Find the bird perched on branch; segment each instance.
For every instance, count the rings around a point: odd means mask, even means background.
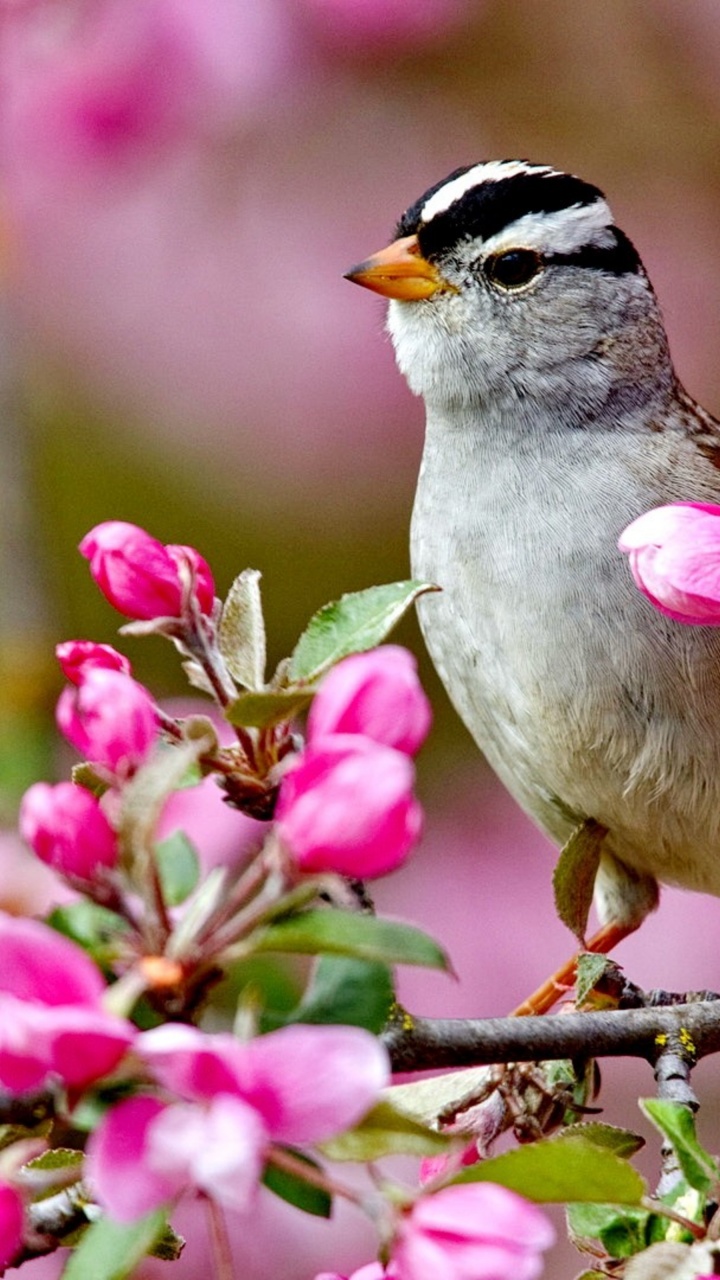
[[[348,278],[389,298],[388,327],[401,371],[427,407],[427,433],[412,521],[412,573],[444,589],[420,602],[420,619],[428,649],[455,706],[496,772],[522,806],[558,844],[589,818],[607,829],[594,889],[605,943],[631,932],[657,904],[659,881],[720,895],[720,629],[687,626],[661,615],[637,589],[616,544],[623,529],[646,509],[676,501],[720,502],[720,425],[683,391],[672,364],[659,307],[639,257],[596,186],[547,166],[511,160],[460,168],[424,193],[400,218],[393,243],[349,272]]]

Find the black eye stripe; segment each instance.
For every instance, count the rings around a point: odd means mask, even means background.
[[[639,254],[628,237],[616,227],[609,228],[615,243],[606,247],[587,245],[571,253],[544,255],[544,261],[549,265],[564,265],[604,271],[616,275],[638,272],[642,266]]]

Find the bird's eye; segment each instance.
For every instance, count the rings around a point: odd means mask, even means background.
[[[515,249],[496,254],[488,258],[484,265],[485,274],[492,283],[508,290],[517,289],[529,283],[542,270],[542,259],[538,253],[529,249]]]

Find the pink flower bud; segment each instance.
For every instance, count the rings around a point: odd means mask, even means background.
[[[533,1280],[542,1270],[541,1252],[553,1245],[555,1233],[549,1221],[539,1209],[513,1192],[491,1183],[449,1186],[418,1201],[402,1223],[393,1250],[393,1261],[402,1280],[466,1280],[470,1277],[486,1277],[495,1280]]]
[[[87,669],[91,666],[120,671],[127,675],[131,675],[131,666],[129,660],[111,646],[90,641],[68,641],[57,645],[55,651],[58,662],[66,678],[74,684],[79,684]]]
[[[20,807],[19,826],[21,835],[41,860],[72,879],[92,881],[100,867],[114,867],[117,861],[117,839],[96,797],[82,787],[64,781],[54,786],[40,782],[35,784],[25,793]]]
[[[59,729],[84,758],[105,767],[118,776],[126,776],[141,764],[148,754],[156,738],[157,728],[155,707],[149,693],[137,682],[120,671],[91,667],[85,672],[80,686],[65,688],[57,703],[56,718]]]
[[[620,550],[628,555],[631,571],[638,587],[662,613],[680,622],[707,625],[720,625],[720,506],[696,503],[679,503],[656,508],[640,516],[625,529],[618,542]]]
[[[350,656],[335,666],[323,680],[309,713],[308,734],[312,743],[329,734],[363,734],[376,741],[411,755],[417,751],[427,735],[431,720],[430,705],[418,680],[416,660],[409,651],[398,646],[386,645],[369,652]]]
[[[414,767],[406,755],[363,736],[333,735],[307,747],[282,779],[276,813],[278,835],[302,872],[336,872],[343,875],[365,878],[385,874],[402,864],[421,832],[422,810],[413,795]]]
[[[164,545],[136,525],[124,522],[108,521],[96,526],[83,538],[79,548],[83,556],[89,561],[91,574],[108,601],[120,612],[134,619],[147,620],[166,617],[177,618],[182,616],[186,606],[186,594],[192,579],[192,591],[201,612],[210,615],[214,602],[214,584],[210,568],[195,549],[178,545]]]
[[[0,1271],[4,1271],[11,1263],[23,1243],[24,1213],[23,1201],[15,1188],[7,1184],[0,1184]]]

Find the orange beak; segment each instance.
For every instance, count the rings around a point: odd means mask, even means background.
[[[427,299],[440,291],[458,292],[454,286],[444,279],[433,265],[421,255],[416,234],[396,240],[387,247],[345,273],[345,278],[387,297],[403,300],[416,300]]]

